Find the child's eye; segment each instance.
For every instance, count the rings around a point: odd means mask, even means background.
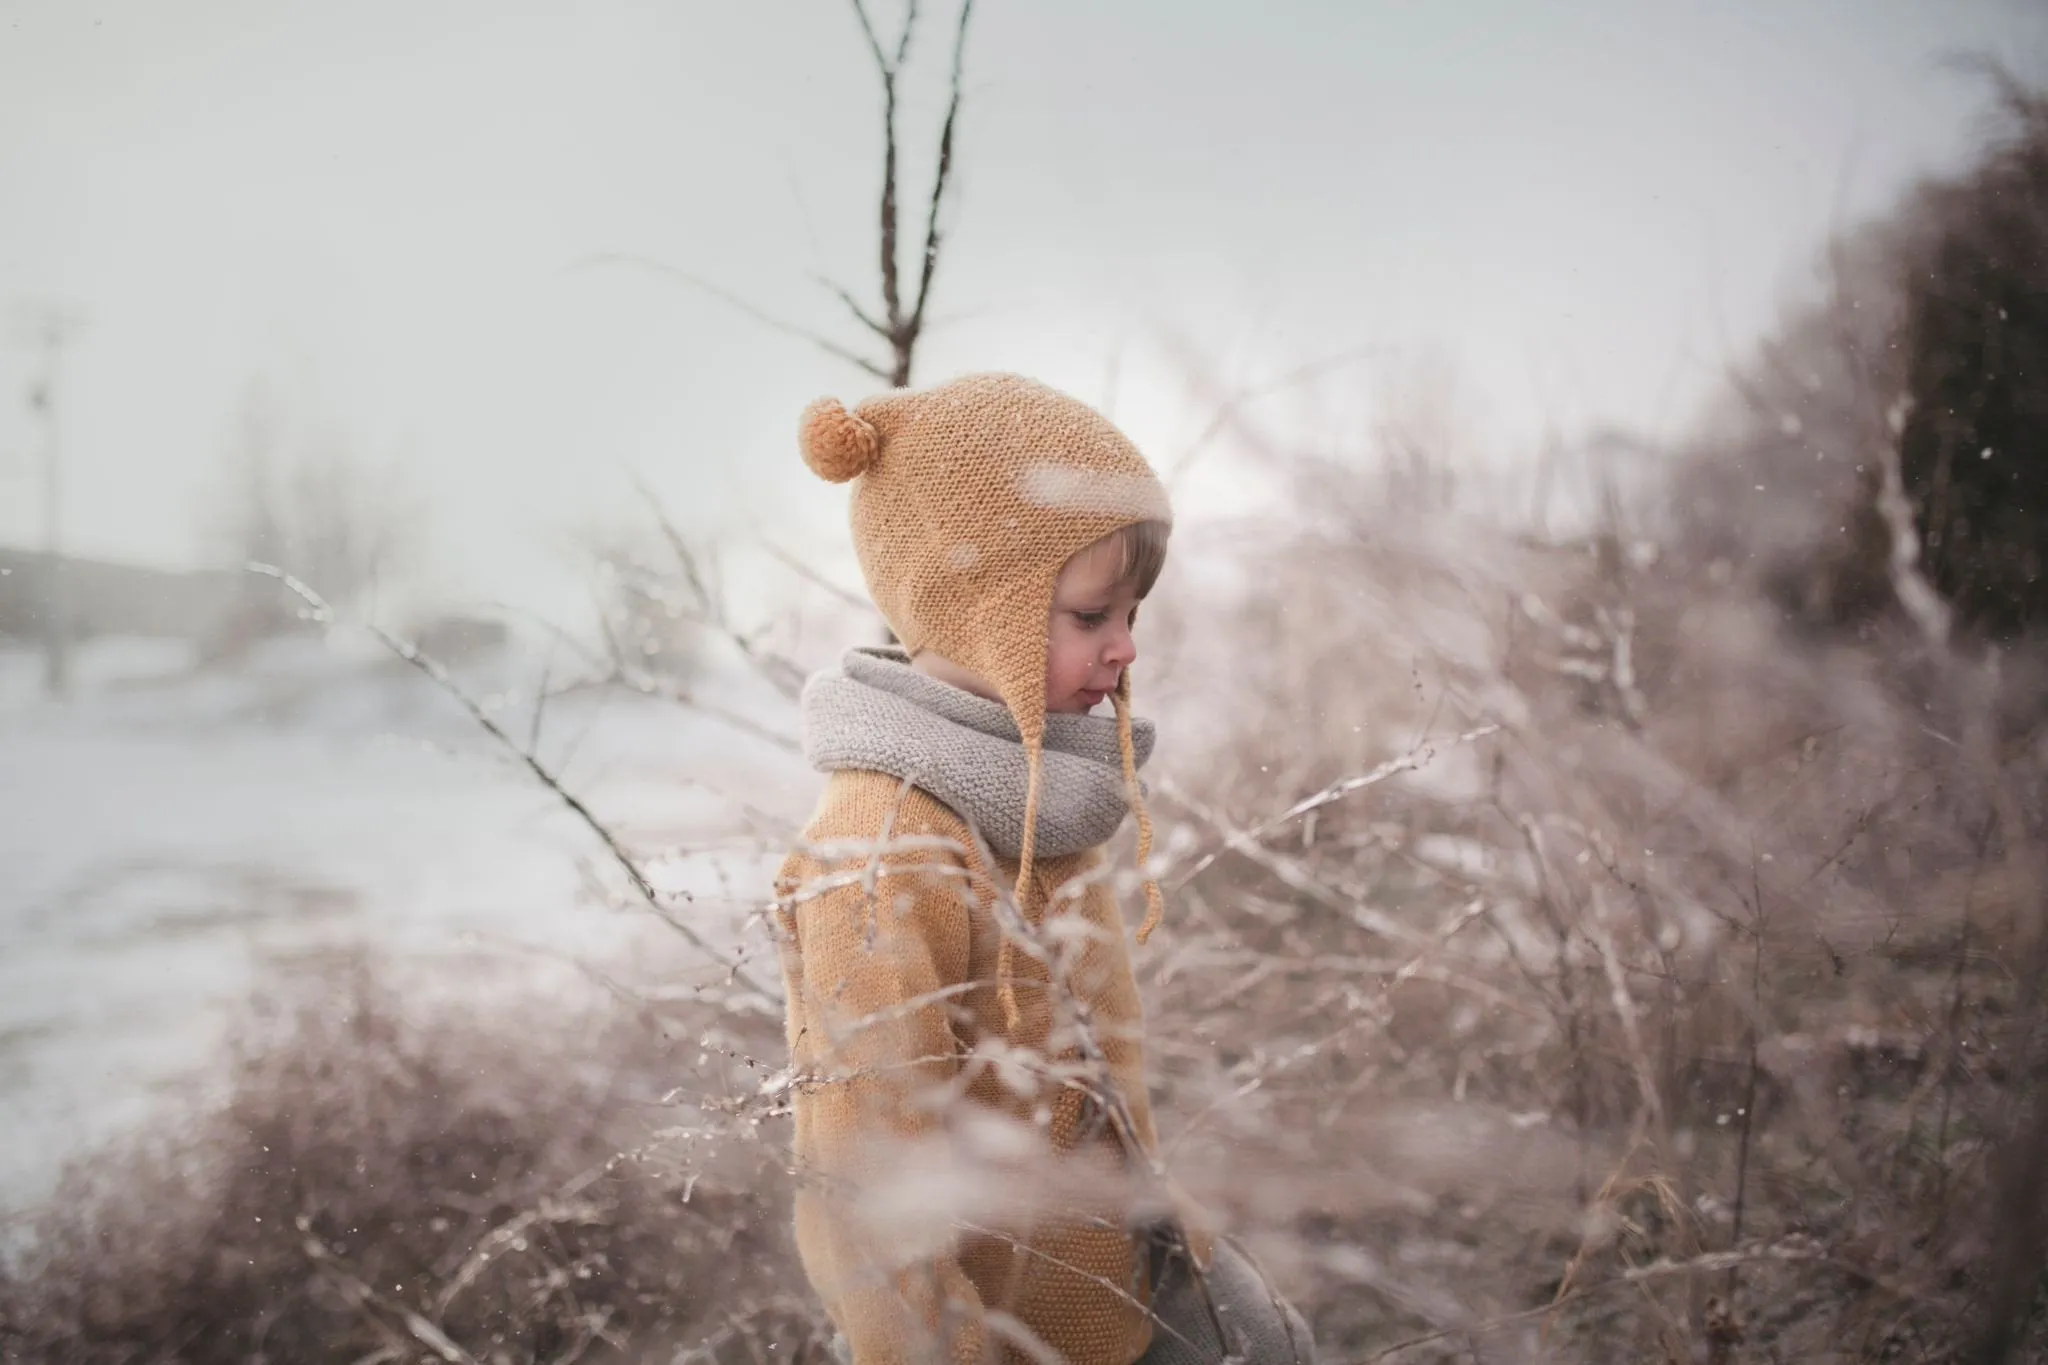
[[[1099,628],[1107,622],[1110,614],[1106,611],[1083,611],[1074,613],[1075,618],[1085,629],[1092,630]]]

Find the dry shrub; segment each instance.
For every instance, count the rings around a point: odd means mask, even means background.
[[[1237,602],[1210,596],[1164,621],[1169,734],[1161,806],[1183,822],[1169,949],[1152,957],[1152,1044],[1178,1169],[1256,1243],[1310,1310],[1326,1354],[1377,1359],[1985,1359],[1987,1295],[2027,1210],[1990,1168],[2035,1090],[2040,883],[2030,870],[2048,802],[2035,691],[2016,664],[2002,712],[1924,683],[1927,661],[1904,642],[1828,647],[1788,639],[1761,598],[1635,553],[1534,547],[1462,522],[1377,513],[1339,472],[1318,471],[1303,524],[1228,545],[1246,580]],[[1405,758],[1420,765],[1281,821],[1272,818],[1335,784]]]
[[[656,1360],[699,1346],[707,1359],[809,1359],[817,1337],[787,1234],[787,1190],[775,1142],[761,1142],[724,1097],[757,1090],[761,1049],[780,1047],[774,1033],[672,1007],[566,1006],[552,999],[429,1012],[399,994],[375,966],[357,960],[300,979],[253,1018],[232,1062],[224,1100],[127,1148],[81,1159],[0,1281],[0,1356],[11,1362],[489,1361]]]
[[[1149,608],[1145,695],[1169,736],[1153,778],[1174,913],[1142,963],[1161,1129],[1173,1171],[1260,1251],[1333,1360],[2001,1360],[2045,1344],[2032,1301],[2041,1264],[2040,1073],[2043,979],[2039,834],[2048,808],[2037,674],[2016,658],[1995,691],[1902,633],[1848,643],[1789,638],[1762,593],[1630,546],[1532,546],[1448,515],[1385,514],[1367,482],[1314,469],[1283,533],[1182,534],[1177,558],[1213,569],[1202,595]],[[815,1358],[819,1323],[789,1249],[785,1130],[760,1125],[791,1084],[745,1062],[783,1052],[772,1025],[695,1009],[421,1015],[359,971],[306,1008],[282,1012],[236,1062],[227,1103],[140,1154],[85,1162],[0,1290],[9,1360],[274,1360]],[[655,1103],[680,1084],[679,1117]]]
[[[1904,328],[1908,389],[1915,403],[1900,432],[1901,478],[1915,497],[1930,578],[1973,631],[2008,640],[2048,625],[2048,461],[2042,458],[2043,414],[2039,377],[2048,358],[2048,317],[2039,303],[2048,280],[2048,96],[2026,88],[1993,67],[2007,126],[1969,175],[1933,189],[1924,198],[1931,239],[1908,264],[1908,307]]]

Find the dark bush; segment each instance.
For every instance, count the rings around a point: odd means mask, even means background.
[[[2048,458],[2041,453],[2048,433],[2048,101],[1993,73],[2002,93],[2000,133],[1969,171],[1916,189],[1889,217],[1840,235],[1827,249],[1820,297],[1796,308],[1733,374],[1725,408],[1682,450],[1671,507],[1679,548],[1700,569],[1747,580],[1777,604],[1790,623],[1819,634],[1866,634],[1897,610],[1890,582],[1892,537],[1875,505],[1886,462],[1894,457],[1918,521],[1925,572],[1968,638],[2009,641],[2038,631],[2048,615]]]
[[[1931,195],[1935,236],[1908,264],[1904,333],[1910,406],[1901,437],[1902,476],[1918,507],[1930,578],[1973,632],[2007,641],[2048,624],[2048,329],[2048,99],[2008,87],[2005,103],[2013,128],[1971,175]]]

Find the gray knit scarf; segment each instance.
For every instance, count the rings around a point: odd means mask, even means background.
[[[916,672],[901,649],[851,649],[839,666],[813,675],[802,692],[804,753],[814,768],[826,772],[851,769],[878,771],[919,786],[976,826],[997,854],[1014,858],[1021,852],[1028,770],[1019,732],[1007,708]],[[1096,847],[1112,837],[1128,810],[1115,717],[1055,713],[1047,715],[1036,849],[1041,857],[1056,857]],[[1142,767],[1150,756],[1155,736],[1151,722],[1132,718],[1135,761]]]

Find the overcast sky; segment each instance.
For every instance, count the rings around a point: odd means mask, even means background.
[[[34,538],[38,444],[20,398],[34,368],[14,308],[54,300],[86,317],[63,378],[69,542],[81,552],[176,564],[216,555],[203,512],[241,408],[259,387],[288,426],[396,463],[435,512],[434,574],[476,597],[519,596],[544,573],[566,526],[629,510],[624,469],[639,468],[693,527],[754,530],[831,553],[844,498],[801,475],[791,438],[797,408],[820,392],[859,398],[874,381],[655,273],[588,263],[606,252],[657,258],[851,343],[860,339],[812,277],[824,273],[872,296],[879,93],[848,0],[587,0],[577,3],[0,0],[0,542]],[[1881,208],[1916,176],[1954,164],[1983,132],[1984,86],[1940,67],[1945,53],[1983,50],[2035,75],[2048,55],[2048,8],[2015,0],[1518,0],[1213,3],[1208,0],[980,0],[970,38],[960,177],[923,379],[971,369],[1018,368],[1100,401],[1160,460],[1184,447],[1209,414],[1188,388],[1188,356],[1226,387],[1369,347],[1380,359],[1325,373],[1315,401],[1272,404],[1273,424],[1339,442],[1391,371],[1423,364],[1456,371],[1460,421],[1491,459],[1516,459],[1544,430],[1611,421],[1667,433],[1682,425],[1723,364],[1806,278],[1826,231]],[[913,172],[926,174],[934,91],[918,85],[905,116]],[[923,58],[942,59],[953,7],[928,0]]]

